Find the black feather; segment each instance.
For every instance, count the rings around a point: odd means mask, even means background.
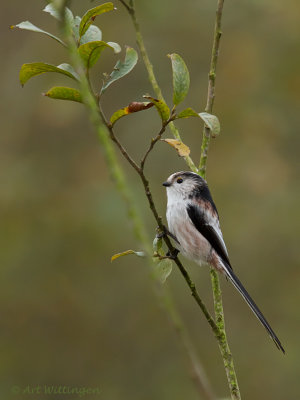
[[[226,277],[230,280],[242,296],[255,315],[261,323],[265,328],[279,350],[280,349],[284,354],[285,351],[280,341],[261,312],[256,304],[240,281],[234,273],[231,266],[227,255],[224,249],[223,244],[212,226],[207,223],[206,214],[204,209],[203,211],[200,207],[190,204],[189,204],[187,208],[188,215],[196,228],[206,239],[221,259]]]
[[[222,242],[221,242],[219,237],[212,226],[210,226],[207,222],[205,210],[202,210],[200,207],[190,204],[187,207],[187,211],[190,218],[196,228],[205,238],[220,257],[230,266],[230,262],[227,255]]]
[[[209,189],[206,183],[204,182],[203,181],[202,185],[197,186],[196,188],[192,190],[191,194],[189,195],[189,199],[194,199],[192,198],[198,199],[202,199],[200,200],[207,201],[211,205],[213,209],[216,213],[218,215],[217,209],[215,204],[213,200]]]

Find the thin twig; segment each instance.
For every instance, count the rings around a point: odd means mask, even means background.
[[[205,110],[208,113],[212,113],[213,105],[215,97],[215,90],[216,70],[219,52],[220,43],[221,35],[222,35],[221,28],[222,13],[223,9],[224,0],[218,0],[218,1],[214,31],[214,35],[212,51],[210,65],[210,69],[208,77],[208,87],[207,100]],[[204,126],[200,160],[199,167],[199,172],[202,177],[205,178],[206,174],[208,149],[210,141],[210,131],[208,127]]]
[[[211,270],[211,275],[213,290],[216,317],[217,323],[220,328],[222,333],[218,338],[220,350],[223,358],[228,382],[232,398],[237,400],[240,399],[240,394],[232,357],[226,337],[224,317],[220,285],[218,275],[215,270]],[[218,0],[214,32],[214,36],[209,78],[207,102],[205,111],[211,113],[215,95],[215,89],[216,67],[218,58],[221,33],[221,23],[224,0]],[[164,100],[161,90],[157,82],[152,65],[145,47],[139,24],[136,15],[134,0],[129,0],[129,6],[126,7],[130,15],[135,28],[137,44],[140,50],[142,58],[148,73],[149,80],[158,98]],[[198,170],[190,157],[184,159],[192,171],[200,173],[201,176],[205,177],[206,173],[207,157],[210,139],[210,133],[208,128],[204,127],[200,161]],[[170,127],[175,138],[181,140],[179,133],[173,122]],[[120,0],[122,4],[124,2]]]
[[[166,231],[165,227],[163,224],[162,219],[159,215],[154,202],[149,182],[144,173],[143,169],[139,167],[132,159],[131,157],[115,135],[113,127],[107,122],[105,116],[100,109],[100,114],[103,121],[107,126],[109,130],[111,138],[117,145],[123,155],[137,172],[143,184],[146,196],[148,200],[149,206],[154,216],[158,226],[162,232]],[[219,338],[221,334],[214,320],[207,309],[204,303],[201,299],[193,282],[189,275],[177,256],[174,259],[174,260],[190,289],[192,295],[204,314],[212,329],[215,335]],[[168,236],[169,235],[164,235],[163,238],[171,254],[174,254],[175,249],[172,244]],[[162,126],[162,131],[166,128],[166,124]]]
[[[172,121],[174,117],[171,118],[162,124],[161,130],[159,132],[156,137],[151,140],[149,147],[146,152],[141,161],[140,166],[143,171],[144,169],[144,165],[147,158],[150,153],[153,149],[155,145],[161,138],[166,129],[167,125]]]
[[[215,270],[211,268],[211,280],[213,292],[215,314],[218,327],[222,334],[220,338],[219,345],[223,360],[232,399],[237,400],[241,399],[241,396],[239,388],[232,355],[229,346],[226,335],[224,313],[220,283],[218,274]],[[222,15],[224,0],[218,0],[217,7],[214,31],[214,34],[208,82],[208,91],[205,112],[212,113],[215,96],[215,92],[216,70],[219,53],[220,41],[222,33],[221,28]],[[203,136],[201,148],[201,153],[199,165],[199,174],[204,178],[206,177],[207,161],[210,138],[210,130],[204,125],[203,132]]]
[[[162,92],[155,76],[153,66],[149,58],[148,54],[146,50],[139,23],[136,15],[135,6],[134,0],[129,0],[129,5],[122,0],[119,0],[125,7],[130,15],[135,29],[136,37],[136,41],[141,54],[142,59],[146,68],[148,74],[148,78],[156,95],[159,100],[165,101]],[[183,157],[191,170],[197,173],[199,171],[190,156]],[[172,133],[174,137],[178,140],[182,141],[181,137],[178,130],[172,121],[169,125]]]

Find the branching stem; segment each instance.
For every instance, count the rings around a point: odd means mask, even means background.
[[[137,172],[142,182],[146,196],[148,200],[149,206],[156,221],[158,226],[162,232],[167,231],[163,224],[162,219],[159,215],[154,202],[149,182],[144,173],[145,156],[149,154],[153,148],[155,143],[157,142],[166,128],[171,119],[164,123],[159,133],[151,144],[142,161],[144,167],[139,167],[131,157],[115,135],[113,127],[107,122],[103,113],[100,108],[100,114],[103,121],[109,130],[111,139],[116,143],[122,154]],[[201,299],[193,282],[189,275],[177,256],[174,259],[174,260],[190,289],[192,295],[204,314],[213,331],[217,338],[220,338],[221,334],[214,320]],[[175,249],[172,244],[167,234],[163,238],[167,247],[171,254],[174,254]]]
[[[240,400],[241,396],[239,388],[232,355],[229,346],[226,335],[224,314],[221,289],[218,273],[213,269],[211,267],[211,280],[213,293],[215,314],[218,327],[221,333],[219,342],[219,346],[222,356],[232,399],[236,400]],[[215,96],[215,92],[216,70],[219,53],[221,34],[222,36],[221,25],[224,0],[218,0],[214,30],[214,34],[209,73],[208,78],[208,90],[205,112],[212,113]],[[199,168],[199,174],[205,179],[206,177],[207,161],[210,138],[210,130],[204,125]]]
[[[220,284],[218,275],[215,270],[211,270],[211,276],[213,292],[215,312],[218,330],[214,332],[218,340],[220,350],[223,359],[229,387],[232,399],[237,400],[241,398],[234,366],[233,360],[227,340],[226,336],[224,316]],[[215,88],[216,70],[219,52],[221,33],[221,23],[224,0],[218,0],[215,23],[213,44],[208,82],[208,88],[207,101],[205,111],[211,114],[215,96]],[[154,91],[159,99],[164,101],[162,93],[155,76],[154,71],[147,52],[145,46],[138,21],[136,15],[134,0],[130,0],[128,5],[124,0],[120,0],[130,14],[135,30],[137,43],[144,63],[148,73],[148,77]],[[199,170],[195,165],[189,156],[184,159],[191,170],[198,173],[205,178],[206,174],[208,152],[210,140],[210,132],[208,128],[204,126],[199,166]],[[190,288],[195,299],[204,313],[205,313],[201,306],[202,301],[193,292],[193,283],[187,275],[185,269],[178,265],[175,258],[176,263]],[[181,140],[179,133],[174,124],[171,122],[170,127],[173,134],[176,139]],[[207,319],[209,323],[209,317],[205,315]],[[167,241],[165,240],[168,247]]]
[[[147,158],[150,153],[153,149],[156,143],[160,140],[168,125],[174,118],[175,117],[170,117],[167,121],[163,123],[161,129],[155,138],[152,139],[150,143],[149,147],[146,152],[144,156],[141,161],[140,168],[141,166],[142,172],[144,169],[144,165]]]

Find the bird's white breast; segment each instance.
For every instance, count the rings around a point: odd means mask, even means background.
[[[187,202],[173,196],[168,196],[167,214],[166,214],[168,223],[169,231],[176,236],[181,246],[176,245],[184,256],[201,265],[208,264],[208,261],[211,254],[211,247],[208,242],[195,227],[190,218],[187,212]]]

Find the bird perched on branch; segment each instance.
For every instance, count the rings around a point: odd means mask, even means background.
[[[192,172],[176,172],[170,176],[163,184],[166,188],[168,201],[167,206],[167,217],[168,225],[171,236],[176,238],[176,246],[181,253],[189,259],[200,265],[207,265],[215,269],[225,275],[232,283],[242,296],[248,305],[264,327],[278,348],[284,353],[286,353],[279,339],[249,294],[235,274],[230,263],[226,247],[220,227],[218,212],[213,200],[207,184],[205,180],[197,174]]]

